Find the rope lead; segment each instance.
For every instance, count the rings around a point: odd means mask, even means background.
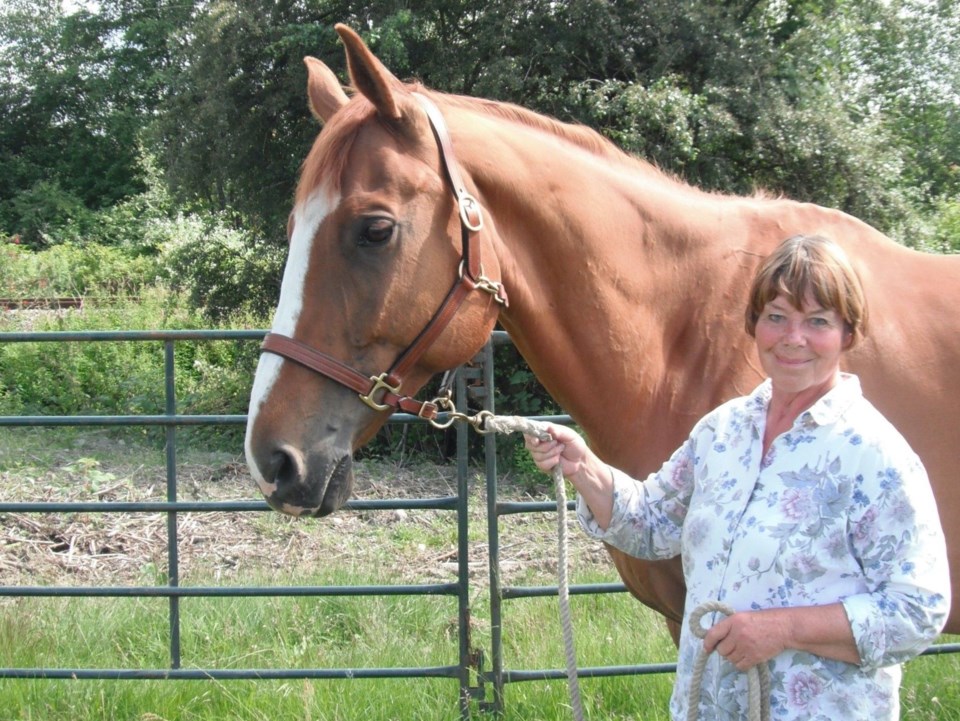
[[[566,515],[566,507],[567,503],[565,481],[559,464],[552,469],[551,475],[555,484],[558,518],[558,590],[561,622],[566,659],[566,671],[572,711],[575,721],[583,721],[584,717],[578,679],[572,620],[569,603],[568,550]],[[544,440],[552,439],[544,423],[517,416],[488,416],[485,420],[485,427],[488,431],[507,434],[517,432]]]
[[[770,683],[769,668],[764,662],[747,670],[748,696],[747,721],[770,721]],[[704,672],[709,655],[701,649],[696,660],[690,684],[687,713],[687,721],[696,721],[698,716],[701,689]],[[691,632],[699,639],[703,639],[707,632],[700,623],[702,618],[706,613],[717,612],[732,616],[736,611],[731,607],[719,601],[707,601],[699,605],[691,614],[689,622]]]
[[[569,604],[568,551],[566,516],[566,488],[560,465],[556,464],[551,473],[556,490],[558,518],[558,583],[560,611],[567,666],[566,670],[572,711],[575,721],[583,721],[583,712],[578,680],[572,622]],[[770,684],[769,669],[765,663],[747,670],[748,694],[748,721],[770,721]],[[485,417],[484,432],[494,432],[506,434],[517,432],[544,440],[552,440],[545,423],[518,416],[496,416],[491,414]],[[701,687],[708,654],[701,650],[695,663],[691,681],[688,705],[687,721],[697,721]],[[692,633],[698,638],[703,639],[707,632],[701,625],[701,619],[706,613],[717,612],[732,616],[734,609],[718,601],[708,601],[697,607],[692,613],[689,621]]]

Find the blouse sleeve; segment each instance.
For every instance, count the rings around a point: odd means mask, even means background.
[[[606,531],[600,528],[586,503],[579,496],[577,503],[578,518],[586,533],[611,545],[632,556],[654,560],[670,558],[679,555],[682,527],[694,485],[694,442],[688,439],[659,470],[642,481],[633,478],[619,470],[610,468],[614,485],[612,519]]]
[[[942,630],[950,607],[950,585],[945,542],[929,480],[920,460],[904,443],[905,450],[894,460],[889,449],[872,454],[879,461],[864,469],[853,497],[854,511],[851,515],[848,537],[865,576],[868,591],[842,600],[864,668],[871,669],[902,662],[922,652]]]

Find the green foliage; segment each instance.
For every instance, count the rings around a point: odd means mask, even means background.
[[[162,259],[165,275],[174,289],[183,292],[190,305],[212,321],[221,322],[240,312],[246,312],[265,317],[271,312],[279,297],[279,285],[286,253],[276,246],[246,232],[231,229],[224,224],[192,218],[181,220],[177,234],[163,248]]]
[[[939,204],[935,218],[933,246],[940,252],[953,253],[960,253],[960,195],[956,198],[944,200]]]
[[[153,415],[165,413],[164,356],[162,343],[111,341],[69,343],[0,343],[0,415],[88,415],[111,414]],[[175,344],[175,389],[178,412],[188,414],[245,414],[250,386],[259,354],[258,343],[231,341],[183,341]],[[179,296],[161,290],[147,289],[135,303],[31,316],[30,331],[64,331],[129,329],[151,330],[205,328],[211,324],[204,318],[186,308]],[[211,444],[216,447],[238,447],[242,430],[235,427],[185,429],[188,443]],[[126,432],[153,442],[162,442],[162,429],[137,427]],[[241,327],[259,327],[258,319],[237,314],[233,321]],[[10,319],[0,330],[15,330]]]
[[[49,229],[40,237],[47,247],[31,249],[30,244],[0,246],[0,284],[7,298],[36,298],[64,296],[102,298],[137,295],[143,288],[163,282],[182,295],[190,307],[211,322],[223,322],[233,315],[251,312],[265,317],[276,304],[285,252],[249,230],[237,230],[238,222],[231,222],[225,214],[191,214],[175,211],[150,157],[142,157],[148,189],[97,213],[76,205],[81,221]],[[45,212],[37,215],[67,220],[65,213]]]
[[[494,354],[494,363],[498,371],[495,381],[495,403],[498,413],[510,415],[547,415],[561,412],[556,403],[543,388],[513,345],[507,344],[496,347]]]
[[[488,2],[369,3],[361,8],[337,1],[307,8],[291,1],[227,0],[199,13],[191,28],[196,40],[174,81],[178,90],[158,122],[170,179],[180,192],[213,208],[237,210],[270,238],[279,234],[297,164],[317,130],[304,111],[302,54],[316,54],[344,78],[343,55],[329,22],[342,21],[355,27],[399,78],[417,77],[436,89],[513,101],[565,119],[585,122],[663,168],[710,189],[748,194],[757,188],[845,209],[890,232],[929,210],[929,199],[957,186],[944,171],[960,157],[956,68],[960,14],[954,5],[940,3],[932,10],[915,2],[812,3],[799,0],[777,4],[681,2],[613,3],[588,0],[566,3],[519,0]]]
[[[736,127],[732,118],[716,105],[710,105],[705,96],[694,94],[685,87],[681,78],[674,76],[664,76],[653,81],[650,86],[614,80],[584,82],[574,87],[571,96],[581,120],[601,131],[623,149],[646,159],[659,166],[678,172],[695,170],[698,157],[704,152],[713,158],[713,149],[723,144],[717,140],[736,132]]]
[[[58,181],[39,180],[28,189],[15,196],[10,203],[10,208],[17,217],[16,228],[24,244],[28,247],[39,248],[57,241],[56,237],[68,229],[89,226],[92,215],[79,197],[69,191],[63,189]]]
[[[711,189],[746,193],[757,187],[839,207],[889,230],[911,222],[910,214],[927,214],[940,198],[956,195],[960,144],[958,93],[960,14],[957,4],[907,0],[821,3],[798,0],[776,3],[655,0],[643,3],[437,0],[415,4],[379,0],[360,6],[340,0],[312,3],[223,0],[213,3],[104,0],[94,10],[65,15],[53,0],[16,0],[4,9],[0,52],[11,73],[0,84],[0,229],[35,239],[77,222],[80,206],[95,211],[137,194],[146,179],[138,147],[144,141],[162,158],[163,176],[179,201],[233,214],[251,231],[250,242],[279,243],[297,168],[318,128],[305,110],[303,55],[315,54],[343,75],[343,54],[331,26],[338,20],[356,27],[400,78],[418,77],[437,89],[515,101],[560,117],[589,123],[664,168]]]
[[[142,188],[137,159],[137,137],[143,123],[128,94],[131,78],[107,56],[118,45],[111,36],[114,30],[101,16],[82,12],[64,17],[59,1],[39,0],[6,4],[0,14],[0,55],[6,72],[0,88],[0,192],[0,228],[9,233],[21,233],[31,242],[39,242],[46,229],[61,227],[76,220],[80,208],[95,210],[112,204]]]
[[[91,457],[81,457],[62,469],[81,480],[85,492],[94,495],[98,494],[101,490],[112,485],[117,481],[117,477],[114,473],[101,470],[101,461]]]
[[[164,165],[166,178],[177,200],[211,212],[237,212],[247,226],[281,246],[298,168],[319,128],[306,109],[303,56],[309,54],[334,55],[337,49],[332,23],[346,16],[346,3],[306,4],[288,1],[242,0],[208,3],[177,34],[179,54],[169,76],[169,96],[149,131]]]
[[[95,299],[122,296],[135,296],[157,280],[158,268],[156,260],[145,256],[137,256],[116,248],[98,245],[80,246],[72,244],[57,245],[42,251],[31,251],[21,246],[9,244],[0,248],[0,285],[8,298],[45,298],[68,297]]]
[[[11,298],[75,297],[84,299],[83,311],[13,313],[0,319],[0,330],[52,330],[181,329],[219,327],[261,328],[275,301],[283,254],[272,248],[258,249],[224,223],[183,214],[169,215],[167,198],[161,189],[154,187],[107,210],[92,214],[90,224],[108,244],[64,240],[74,232],[66,228],[58,243],[40,251],[13,244],[0,245],[0,285]],[[0,344],[0,414],[44,414],[61,415],[162,413],[165,405],[162,348],[160,344],[107,342],[63,344]],[[175,348],[176,388],[179,412],[201,414],[244,414],[259,352],[257,343],[217,342],[178,343]],[[243,429],[200,427],[180,430],[189,443],[208,443],[220,447],[238,447]],[[163,430],[139,428],[130,432],[161,442]]]

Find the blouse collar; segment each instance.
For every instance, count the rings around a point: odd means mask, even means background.
[[[796,423],[807,424],[826,425],[837,421],[858,398],[862,397],[862,390],[858,376],[842,372],[837,384],[798,417]],[[767,377],[748,397],[748,411],[755,419],[759,427],[763,427],[772,394],[772,381]]]

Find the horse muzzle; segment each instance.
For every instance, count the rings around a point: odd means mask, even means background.
[[[292,445],[279,444],[270,450],[258,453],[248,449],[247,461],[259,488],[272,508],[290,515],[322,517],[328,515],[341,508],[349,499],[353,484],[352,455],[350,451],[305,453]]]

